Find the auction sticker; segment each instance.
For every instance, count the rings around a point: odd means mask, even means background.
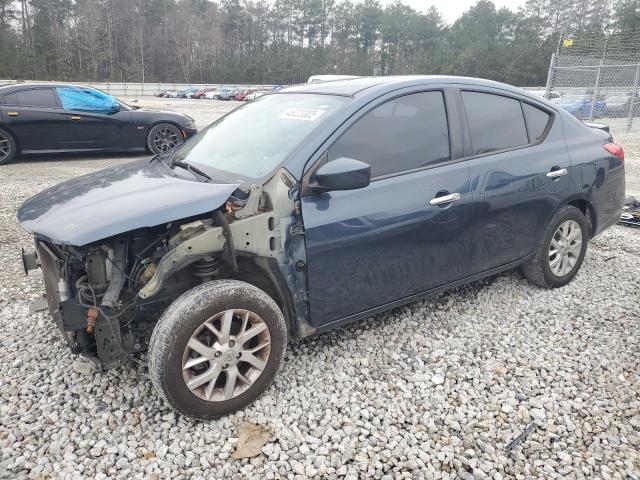
[[[320,117],[326,110],[315,109],[295,108],[289,108],[280,114],[279,118],[299,120],[308,121],[314,121]]]

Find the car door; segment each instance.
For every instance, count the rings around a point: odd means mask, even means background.
[[[455,160],[459,155],[459,141],[448,132],[458,132],[457,127],[451,128],[442,90],[411,93],[383,101],[353,122],[329,148],[317,166],[345,156],[370,164],[372,180],[368,187],[356,190],[309,194],[302,197],[302,214],[304,218],[310,311],[312,323],[317,326],[328,324],[463,278],[468,274],[472,249],[470,180],[467,162]]]
[[[67,124],[67,119],[59,105],[52,88],[31,88],[12,92],[2,97],[0,107],[2,118],[7,126],[16,136],[22,152],[27,153],[60,149]]]
[[[69,121],[68,129],[62,143],[69,150],[85,150],[115,148],[131,148],[130,139],[133,127],[131,113],[120,106],[114,98],[94,89],[79,87],[60,87],[56,90],[65,113]]]
[[[560,121],[556,121],[553,111],[535,102],[509,96],[503,92],[462,90],[460,97],[466,114],[465,135],[465,151],[468,156],[474,205],[474,224],[476,251],[474,258],[474,273],[479,273],[520,260],[527,256],[537,244],[547,222],[562,200],[570,179],[570,160],[568,156]]]

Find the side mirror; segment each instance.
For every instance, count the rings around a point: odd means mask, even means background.
[[[369,185],[371,176],[370,171],[370,165],[361,161],[346,157],[342,157],[329,162],[318,169],[315,174],[315,184],[310,186],[312,191],[319,192],[350,190],[363,188]]]

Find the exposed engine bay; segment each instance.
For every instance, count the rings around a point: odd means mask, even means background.
[[[163,311],[181,294],[201,283],[221,278],[234,278],[239,270],[237,260],[243,256],[272,259],[282,264],[284,239],[282,233],[296,216],[292,200],[277,206],[272,204],[270,199],[284,196],[272,196],[262,190],[288,188],[285,176],[277,176],[265,186],[252,185],[247,193],[239,189],[222,205],[208,213],[152,227],[137,229],[82,246],[58,245],[36,236],[36,252],[23,254],[25,271],[41,266],[43,272],[49,309],[73,352],[88,356],[103,369],[119,364],[129,355],[146,350],[154,326]],[[287,216],[287,221],[280,222],[281,216]]]

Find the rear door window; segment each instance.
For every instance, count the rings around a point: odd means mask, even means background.
[[[53,89],[44,88],[46,89],[23,90],[15,93],[18,106],[30,107],[57,108],[57,103]]]
[[[472,144],[473,154],[477,155],[527,145],[529,142],[523,112],[519,100],[495,94],[467,91],[461,91]]]
[[[372,177],[378,177],[417,169],[450,159],[449,135],[446,111],[442,91],[431,91],[406,95],[389,101],[375,108],[358,120],[331,146],[328,152],[328,161],[345,156],[369,163]]]
[[[538,141],[543,137],[551,117],[548,113],[527,103],[522,102],[522,107],[524,114],[530,143],[534,143]]]

